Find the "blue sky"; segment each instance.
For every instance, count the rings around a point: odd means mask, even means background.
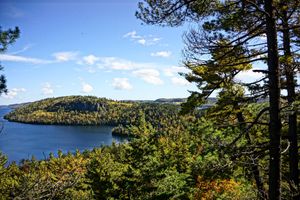
[[[175,28],[144,25],[134,16],[138,0],[61,0],[54,0],[50,1],[42,0],[13,1],[3,0],[0,3],[0,15],[2,30],[19,26],[21,33],[20,38],[10,47],[6,53],[0,55],[1,64],[6,68],[3,73],[7,76],[9,93],[0,97],[0,104],[7,104],[32,101],[49,97],[72,95],[91,95],[113,99],[148,99],[180,97],[187,97],[189,94],[188,90],[196,90],[196,87],[188,83],[185,79],[178,75],[178,72],[187,72],[181,64],[182,56],[181,52],[183,48],[182,35],[188,26]]]
[[[42,98],[69,95],[92,95],[116,99],[154,99],[162,97],[187,97],[189,89],[194,88],[176,73],[185,70],[181,65],[182,35],[185,27],[175,28],[165,28],[157,26],[142,25],[141,21],[135,18],[134,14],[137,8],[137,1],[131,0],[122,0],[98,1],[94,0],[80,1],[42,1],[33,0],[23,1],[9,1],[3,0],[0,4],[0,12],[2,30],[19,26],[21,33],[20,38],[0,57],[1,63],[5,69],[3,73],[7,76],[9,93],[0,97],[0,104],[7,104],[37,100]]]

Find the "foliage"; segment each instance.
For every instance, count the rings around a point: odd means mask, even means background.
[[[2,168],[0,196],[6,199],[20,198],[33,199],[44,197],[44,199],[209,199],[210,197],[224,199],[234,196],[252,200],[255,195],[252,180],[246,180],[242,178],[242,165],[233,165],[227,152],[220,154],[215,150],[221,147],[216,141],[227,142],[232,139],[231,135],[221,134],[230,130],[226,128],[216,129],[214,123],[201,118],[197,120],[191,120],[185,115],[184,126],[179,123],[171,123],[158,130],[147,120],[147,114],[141,111],[138,114],[137,125],[129,125],[128,129],[140,136],[133,138],[129,143],[117,144],[95,149],[89,152],[62,155],[60,151],[57,158],[52,156],[47,160],[37,161],[33,159],[24,161],[20,165],[12,164]],[[153,105],[156,109],[158,105]]]
[[[0,52],[1,54],[6,51],[8,46],[15,42],[18,37],[19,39],[20,31],[18,27],[15,27],[15,29],[2,30],[1,25],[0,28]],[[0,95],[3,93],[7,93],[6,79],[4,75],[2,73],[0,76]],[[0,71],[4,70],[3,69],[0,62]]]
[[[147,24],[154,24],[172,26],[178,26],[187,21],[195,22],[194,27],[185,36],[186,49],[184,49],[185,65],[192,72],[185,75],[188,80],[197,84],[199,91],[192,92],[182,112],[197,108],[212,94],[219,93],[218,107],[222,111],[212,112],[217,110],[212,109],[207,112],[214,120],[224,118],[224,122],[217,125],[239,127],[240,133],[233,144],[240,139],[246,138],[245,148],[253,146],[262,146],[262,151],[266,148],[252,139],[257,127],[268,126],[269,141],[269,199],[280,199],[281,191],[280,187],[281,179],[281,152],[281,137],[282,133],[281,128],[283,111],[282,98],[287,98],[290,110],[296,98],[296,70],[299,65],[299,60],[297,44],[298,36],[295,30],[299,29],[299,1],[274,1],[270,0],[260,1],[243,1],[235,0],[231,1],[165,0],[144,0],[139,3],[139,8],[136,16]],[[288,116],[288,140],[291,145],[289,149],[290,181],[296,183],[293,185],[299,185],[299,175],[298,163],[299,157],[297,141],[297,110],[293,110]],[[251,69],[251,64],[263,61],[268,65],[267,70],[255,70],[263,73],[264,77],[251,83],[243,83],[235,78],[240,73]],[[268,96],[269,102],[268,106],[261,110],[253,120],[249,122],[248,113],[244,111],[246,105],[257,101]],[[255,159],[256,150],[251,150],[253,163],[252,170],[261,198],[265,199],[264,185],[261,181],[259,165],[261,154]],[[237,85],[242,90],[248,89],[251,95],[241,95],[235,90]],[[295,198],[299,198],[299,186],[293,191]],[[282,96],[281,92],[286,89],[288,96]],[[262,35],[266,36],[266,42],[261,39]]]
[[[234,125],[234,117],[225,119],[221,117],[224,110],[220,109],[221,104],[216,104],[207,110],[205,117],[197,115],[197,118],[187,115],[175,118],[173,114],[179,112],[178,107],[171,105],[126,103],[122,102],[112,102],[104,100],[117,106],[129,107],[134,110],[136,119],[135,124],[129,124],[122,127],[135,136],[129,142],[95,149],[90,152],[63,155],[60,151],[57,158],[52,156],[47,160],[40,161],[32,160],[23,161],[19,166],[15,164],[5,166],[6,158],[1,156],[1,195],[4,199],[17,198],[35,198],[45,196],[46,199],[219,199],[229,199],[234,196],[238,199],[255,199],[257,195],[253,178],[251,174],[251,165],[247,164],[252,162],[251,151],[260,151],[262,147],[255,144],[265,144],[267,140],[264,126],[255,126],[251,132],[252,145],[247,145],[247,138],[243,134],[237,142],[233,143],[240,134],[240,128]],[[247,120],[252,121],[260,111],[267,106],[265,102],[241,107]],[[267,169],[266,154],[261,150],[259,165]],[[163,117],[159,120],[152,116],[159,117],[159,112],[164,112]],[[268,121],[267,116],[262,116],[260,123]],[[284,196],[288,197],[288,188],[284,189]],[[221,102],[226,96],[221,95],[217,102]],[[46,106],[42,109],[53,109],[53,106]],[[260,175],[266,180],[266,171]],[[39,101],[34,107],[43,106]],[[19,110],[31,108],[29,103],[28,107],[23,107]],[[161,128],[157,127],[157,122],[161,123]],[[99,100],[94,97],[87,97],[92,99]],[[225,122],[226,126],[219,126]],[[232,116],[237,114],[233,111]]]

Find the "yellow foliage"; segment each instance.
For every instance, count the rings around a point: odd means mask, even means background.
[[[241,193],[240,195],[239,188],[240,184],[232,179],[228,179],[218,180],[220,179],[212,180],[206,180],[199,176],[197,180],[197,191],[195,195],[195,199],[198,200],[206,200],[217,199],[218,197],[222,199],[228,199],[237,200],[241,198]]]

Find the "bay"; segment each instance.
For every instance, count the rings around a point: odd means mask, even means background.
[[[18,163],[23,159],[31,159],[33,155],[37,160],[48,158],[51,152],[56,156],[59,149],[64,153],[71,152],[75,152],[77,149],[81,151],[88,150],[105,145],[111,145],[113,141],[117,143],[125,141],[126,138],[112,135],[112,126],[74,126],[52,125],[39,125],[10,122],[2,118],[4,115],[11,111],[11,108],[7,107],[0,107],[0,128],[2,128],[0,135],[0,151],[8,157],[8,162],[10,163],[14,161]]]

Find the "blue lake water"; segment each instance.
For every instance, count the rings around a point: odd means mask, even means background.
[[[75,152],[77,148],[79,151],[88,150],[105,145],[111,145],[114,140],[117,143],[124,141],[125,138],[113,136],[111,132],[113,127],[109,126],[73,126],[51,125],[38,125],[10,122],[2,118],[7,113],[11,111],[11,109],[7,107],[0,107],[0,128],[3,128],[0,137],[0,151],[7,156],[10,164],[13,161],[18,162],[23,159],[31,159],[33,155],[37,159],[43,159],[49,157],[49,153],[52,152],[56,155],[58,150],[65,152]]]

